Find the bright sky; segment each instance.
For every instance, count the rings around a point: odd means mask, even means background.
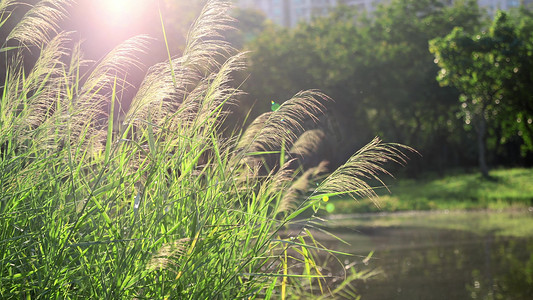
[[[158,9],[158,2],[163,3],[164,0],[76,0],[78,4],[73,6],[72,13],[70,20],[72,24],[71,30],[77,31],[84,42],[84,51],[87,56],[92,59],[96,59],[101,57],[116,46],[127,39],[140,34],[147,34],[156,38],[160,30],[160,25]]]
[[[95,22],[101,22],[107,25],[110,30],[119,30],[133,26],[137,23],[141,23],[145,13],[149,5],[157,5],[156,0],[95,0],[95,10],[101,14],[94,14],[99,19]]]

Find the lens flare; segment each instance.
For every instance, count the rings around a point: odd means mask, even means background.
[[[104,24],[111,30],[118,30],[131,27],[144,22],[142,21],[145,18],[144,13],[150,4],[156,5],[155,0],[96,0],[95,3],[96,8],[99,12],[97,22],[100,22]]]

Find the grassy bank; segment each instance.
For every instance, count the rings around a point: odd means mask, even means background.
[[[331,202],[335,206],[334,213],[355,213],[383,211],[387,212],[411,210],[451,210],[490,209],[497,210],[504,209],[523,208],[533,206],[533,169],[514,168],[516,169],[507,169],[495,170],[490,173],[492,179],[484,179],[477,173],[460,173],[452,174],[439,178],[429,178],[420,180],[406,179],[390,180],[386,182],[391,193],[384,188],[379,190],[380,198],[380,208],[376,207],[371,201],[367,199],[356,202],[352,199],[345,198],[335,199]]]

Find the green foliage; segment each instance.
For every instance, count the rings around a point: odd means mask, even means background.
[[[411,149],[395,144],[384,144],[376,140],[359,152],[335,173],[320,184],[308,198],[294,197],[293,180],[297,173],[283,156],[305,129],[306,119],[317,120],[323,112],[326,96],[316,91],[298,93],[273,112],[269,112],[241,135],[223,138],[219,129],[226,114],[225,105],[234,101],[239,91],[231,87],[231,74],[242,67],[242,54],[230,55],[232,49],[220,36],[228,28],[227,1],[209,1],[191,30],[182,56],[174,57],[169,49],[169,59],[150,68],[125,114],[115,118],[118,101],[130,69],[139,65],[137,53],[148,50],[150,39],[142,35],[125,41],[85,73],[81,70],[86,64],[79,47],[69,48],[70,33],[51,34],[58,29],[55,22],[63,17],[65,1],[40,1],[8,36],[20,43],[14,49],[3,44],[2,52],[7,64],[0,108],[0,298],[91,298],[98,299],[143,298],[166,299],[240,299],[285,297],[295,290],[303,295],[349,293],[330,288],[317,259],[319,251],[333,256],[334,251],[324,249],[305,228],[311,220],[300,220],[296,231],[283,231],[307,211],[314,213],[325,195],[355,192],[329,184],[337,179],[348,184],[360,174],[375,177],[387,160],[404,161],[403,151]],[[22,46],[38,48],[39,58],[28,73],[23,66]],[[280,153],[279,164],[267,164],[265,156]],[[365,272],[353,271],[348,280],[364,277]],[[365,184],[357,178],[355,187]],[[314,174],[304,172],[306,180]]]
[[[531,121],[533,114],[530,91],[531,81],[531,30],[532,25],[530,13],[522,9],[517,22],[508,17],[506,13],[500,12],[495,18],[489,29],[473,35],[465,32],[462,28],[457,27],[447,36],[433,40],[429,49],[435,54],[436,61],[441,68],[438,78],[442,85],[453,86],[460,90],[465,123],[472,124],[477,128],[480,160],[480,165],[483,171],[484,149],[485,137],[488,125],[499,134],[501,141],[520,137],[524,140],[523,153],[529,150],[533,150],[531,140]]]
[[[246,43],[250,42],[253,40],[263,31],[267,21],[265,16],[262,12],[250,9],[243,9],[238,7],[234,7],[231,12],[231,16],[236,20],[234,26],[236,30],[229,32],[225,35],[227,40],[235,47],[238,49],[242,49]]]
[[[254,101],[263,97],[280,103],[293,93],[303,89],[318,88],[336,100],[329,117],[339,123],[340,130],[329,135],[342,135],[342,145],[350,147],[362,140],[366,140],[377,132],[383,138],[414,145],[424,156],[424,165],[441,166],[449,153],[441,144],[446,143],[453,148],[462,146],[462,136],[455,133],[463,127],[454,114],[459,110],[456,104],[457,91],[452,88],[441,88],[434,78],[439,68],[434,64],[434,56],[427,50],[430,39],[450,33],[454,26],[460,26],[474,32],[480,25],[482,16],[475,1],[455,1],[454,6],[446,6],[436,0],[396,0],[378,8],[370,17],[346,7],[341,7],[326,18],[317,18],[311,24],[302,23],[292,29],[269,27],[254,41],[248,44],[248,48],[251,52],[251,75],[244,88]],[[260,110],[266,109],[268,102],[258,102],[255,106]]]

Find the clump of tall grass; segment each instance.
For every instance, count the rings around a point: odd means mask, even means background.
[[[226,299],[286,297],[291,289],[306,293],[314,290],[324,294],[339,292],[329,288],[314,255],[322,247],[310,237],[305,226],[289,236],[281,232],[304,211],[318,207],[324,197],[342,193],[366,196],[373,192],[362,178],[375,178],[383,163],[390,160],[404,161],[406,147],[373,141],[322,182],[314,192],[301,200],[296,192],[314,172],[324,172],[325,164],[305,173],[295,182],[289,150],[305,129],[304,121],[318,119],[325,109],[326,96],[316,91],[302,92],[284,103],[279,110],[262,115],[242,134],[224,140],[218,133],[228,105],[240,93],[230,85],[232,72],[243,67],[242,54],[231,55],[233,50],[220,37],[231,21],[226,12],[230,5],[223,1],[209,1],[191,30],[185,50],[180,57],[173,57],[150,68],[121,123],[115,120],[116,105],[123,88],[128,70],[141,64],[136,54],[147,50],[150,40],[144,36],[131,38],[113,50],[86,74],[81,70],[90,63],[83,58],[79,45],[71,47],[71,34],[60,32],[56,22],[65,17],[67,0],[43,0],[29,11],[8,36],[0,51],[6,64],[0,109],[0,298],[119,298]],[[38,60],[29,71],[24,69],[23,49],[31,48],[39,51]],[[7,10],[15,1],[1,0],[2,21],[11,16]],[[266,157],[273,154],[277,157],[276,167],[267,163]],[[312,149],[300,143],[295,148]]]

